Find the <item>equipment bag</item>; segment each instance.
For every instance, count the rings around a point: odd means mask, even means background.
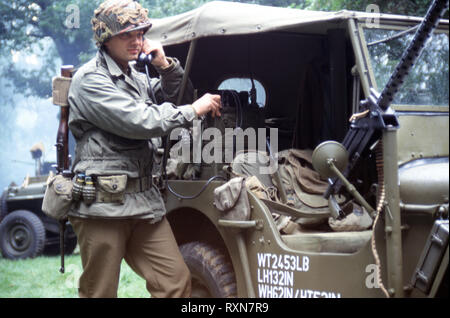
[[[50,176],[47,181],[47,185],[42,206],[42,210],[46,215],[58,220],[61,220],[67,217],[72,201],[72,192],[73,184],[71,179],[63,176],[62,174],[59,174],[55,176]]]
[[[233,178],[222,186],[218,187],[214,190],[214,204],[217,209],[224,213],[223,219],[230,220],[241,221],[245,221],[250,219],[250,205],[247,192],[247,189],[245,185],[245,178],[241,177]]]

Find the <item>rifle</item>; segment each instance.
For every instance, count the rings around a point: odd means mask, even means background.
[[[68,92],[74,68],[72,65],[63,65],[61,68],[61,76],[53,79],[52,91],[53,97],[53,103],[60,106],[60,118],[56,141],[57,159],[57,174],[61,174],[65,177],[72,178],[73,174],[69,168],[70,164],[69,155],[68,132],[68,119],[69,115]],[[63,273],[65,272],[64,261],[65,248],[64,247],[66,224],[69,219],[65,218],[59,221],[61,265],[59,272]]]
[[[380,139],[382,131],[388,128],[395,129],[399,128],[398,118],[394,111],[390,111],[389,107],[402,84],[405,77],[420,55],[424,47],[426,42],[436,27],[442,15],[448,7],[449,0],[435,0],[429,8],[425,17],[419,26],[412,40],[403,54],[388,82],[380,95],[372,88],[369,98],[360,102],[360,112],[365,111],[369,115],[352,120],[350,127],[342,143],[345,147],[349,155],[349,163],[343,174],[347,178],[368,146],[373,144]],[[329,199],[330,195],[338,193],[343,185],[342,180],[334,177],[324,196]]]

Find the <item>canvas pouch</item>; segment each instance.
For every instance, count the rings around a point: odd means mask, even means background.
[[[44,197],[42,206],[42,210],[46,215],[55,219],[60,220],[66,218],[70,209],[72,201],[72,192],[73,184],[71,179],[59,174],[55,176],[50,176],[47,181],[47,186]]]
[[[124,196],[127,185],[127,175],[115,175],[111,176],[97,176],[97,186],[98,190],[97,195],[97,202],[111,202],[116,203],[123,204],[124,200]]]
[[[245,178],[241,177],[233,178],[222,186],[218,187],[214,190],[214,204],[218,210],[223,213],[223,219],[230,220],[241,221],[245,221],[250,219],[250,205],[248,197],[247,189],[245,185]]]

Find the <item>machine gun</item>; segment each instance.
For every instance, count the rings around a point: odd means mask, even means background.
[[[72,178],[73,175],[70,169],[69,147],[68,140],[68,116],[69,118],[68,92],[74,68],[72,65],[65,65],[61,67],[61,76],[53,78],[52,88],[53,100],[53,104],[61,106],[60,113],[60,120],[57,135],[56,145],[57,155],[57,173],[61,174],[65,177]],[[67,219],[66,218],[59,220],[60,240],[61,267],[59,272],[64,273],[65,270],[64,265],[64,252],[65,254],[64,246],[66,225]]]
[[[424,47],[426,42],[436,27],[442,15],[448,7],[449,0],[435,0],[429,8],[425,17],[418,28],[412,40],[407,48],[404,52],[398,64],[380,95],[373,88],[369,97],[360,103],[360,110],[365,116],[353,119],[349,129],[342,143],[348,152],[349,161],[347,166],[343,173],[344,177],[348,177],[369,145],[373,145],[376,141],[380,139],[382,131],[388,128],[395,129],[400,128],[396,114],[389,107],[402,84],[405,77],[420,55]],[[342,178],[333,178],[324,196],[328,198],[333,194],[339,193],[343,185]]]

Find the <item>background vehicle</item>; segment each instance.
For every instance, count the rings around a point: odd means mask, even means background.
[[[222,168],[234,163],[203,163],[195,165],[197,173],[178,177],[163,188],[169,218],[181,250],[192,273],[194,295],[222,297],[401,297],[430,297],[448,295],[448,199],[449,188],[448,49],[448,20],[441,20],[425,50],[398,93],[384,119],[389,120],[379,139],[383,146],[380,153],[373,147],[367,147],[359,154],[361,158],[346,177],[373,210],[381,210],[376,230],[335,232],[329,228],[303,229],[295,234],[281,234],[270,212],[298,216],[299,210],[261,200],[248,190],[251,212],[249,221],[224,221],[223,215],[214,205],[214,189],[224,183],[211,177],[231,178]],[[422,19],[388,14],[378,15],[356,12],[314,12],[226,2],[210,2],[199,9],[177,16],[154,21],[149,37],[163,42],[167,55],[179,58],[198,93],[211,92],[222,94],[225,114],[236,114],[232,119],[206,119],[204,127],[278,128],[278,149],[313,149],[326,140],[342,141],[351,125],[349,118],[360,111],[361,102],[379,94],[389,78]],[[432,239],[435,228],[443,229],[443,236]],[[341,186],[339,192],[349,200],[353,197]],[[384,201],[378,189],[383,187],[385,196]],[[257,91],[256,101],[252,90],[253,86]]]
[[[36,176],[32,177],[27,176],[22,185],[18,186],[13,183],[4,190],[1,197],[0,238],[0,249],[3,257],[11,259],[34,257],[38,256],[42,253],[51,254],[55,254],[59,252],[59,233],[58,222],[54,219],[50,218],[43,213],[41,209],[44,195],[46,188],[46,183],[49,173],[54,173],[54,169],[51,162],[41,162],[42,148],[37,144],[31,148],[31,154],[36,164]],[[70,255],[74,250],[78,241],[70,225],[68,226],[65,238],[65,252]]]

